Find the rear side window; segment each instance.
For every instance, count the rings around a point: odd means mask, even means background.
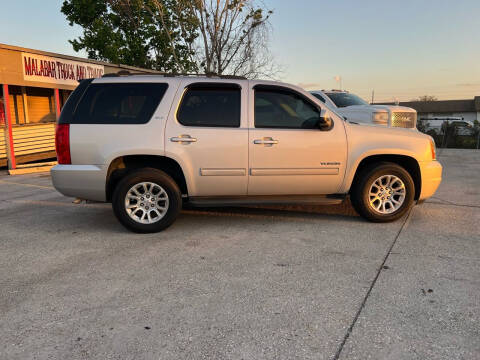
[[[164,83],[110,83],[106,84],[91,84],[86,91],[76,110],[72,123],[77,124],[144,124],[148,122],[154,113],[167,89],[168,85]]]
[[[200,84],[187,88],[177,113],[177,119],[179,123],[185,126],[214,127],[240,127],[241,90],[239,86],[234,84],[216,85]]]
[[[88,86],[92,81],[94,79],[85,79],[87,80],[82,80],[78,86],[68,98],[66,102],[61,111],[61,114],[58,120],[58,124],[68,124],[72,123],[74,112],[79,102]]]

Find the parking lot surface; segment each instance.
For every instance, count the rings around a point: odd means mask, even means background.
[[[329,207],[242,208],[185,210],[174,225],[163,233],[143,235],[129,233],[115,220],[109,204],[89,203],[74,204],[53,189],[48,174],[0,176],[0,359],[480,359],[480,151],[440,150],[439,158],[444,166],[444,181],[435,196],[424,204],[414,207],[408,216],[394,223],[373,225],[359,218],[348,205]]]

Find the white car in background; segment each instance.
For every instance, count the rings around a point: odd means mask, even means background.
[[[351,122],[376,124],[394,127],[411,128],[416,129],[417,115],[417,111],[411,108],[395,105],[372,105],[356,95],[343,90],[316,90],[310,92],[330,108]]]

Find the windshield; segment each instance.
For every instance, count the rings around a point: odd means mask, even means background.
[[[340,108],[355,105],[369,105],[368,103],[356,95],[348,93],[342,93],[338,92],[340,93],[327,93],[328,97],[334,102],[336,106]]]

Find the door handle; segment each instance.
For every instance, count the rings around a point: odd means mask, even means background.
[[[254,140],[254,144],[262,144],[271,146],[272,145],[277,144],[280,142],[277,140],[272,139],[274,138],[269,137],[265,137],[262,139],[258,139]]]
[[[189,135],[183,134],[177,137],[173,137],[169,140],[172,142],[179,142],[185,145],[191,143],[195,142],[198,140],[195,138],[193,138]]]

